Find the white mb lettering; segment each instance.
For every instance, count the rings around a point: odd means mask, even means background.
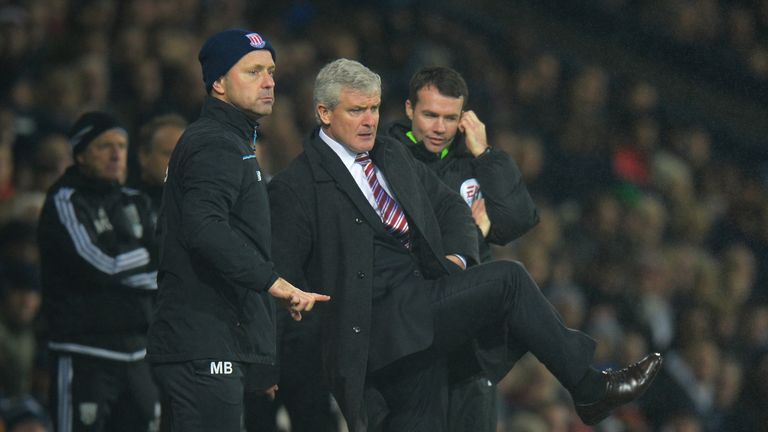
[[[225,362],[220,361],[218,362],[210,362],[210,374],[233,374],[233,369],[232,362],[225,361]]]

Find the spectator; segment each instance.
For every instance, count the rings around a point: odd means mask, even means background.
[[[31,394],[33,389],[33,378],[37,345],[34,323],[40,307],[41,299],[39,275],[37,267],[29,264],[5,261],[1,270],[2,284],[0,310],[0,394],[6,397],[20,398]]]
[[[8,398],[0,399],[0,428],[4,427],[3,432],[52,432],[53,430],[48,416],[44,407],[31,397],[24,397],[22,398]]]
[[[163,187],[167,173],[168,162],[177,143],[187,125],[186,119],[177,114],[166,114],[155,117],[142,126],[138,154],[138,158],[140,169],[140,177],[138,188],[151,198],[153,211],[155,215],[159,212]]]
[[[659,428],[673,418],[681,414],[692,414],[702,422],[703,431],[716,431],[717,419],[715,415],[717,382],[720,368],[720,351],[716,344],[710,339],[693,341],[680,347],[676,350],[668,352],[668,360],[659,376],[657,386],[643,399],[645,412],[655,428]]]
[[[3,224],[0,228],[0,262],[11,261],[19,261],[23,263],[39,265],[39,251],[37,246],[36,221],[13,220]]]

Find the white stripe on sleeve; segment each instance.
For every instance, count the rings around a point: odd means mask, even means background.
[[[133,275],[122,280],[122,283],[133,288],[143,289],[148,290],[153,290],[157,289],[157,271],[149,272]]]
[[[67,230],[74,243],[77,253],[87,262],[99,270],[110,275],[145,265],[150,262],[149,252],[143,247],[113,257],[106,254],[93,242],[86,229],[78,220],[71,199],[74,189],[68,188],[61,188],[54,198],[55,203],[60,220]]]

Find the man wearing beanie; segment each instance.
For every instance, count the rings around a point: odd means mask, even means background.
[[[75,162],[48,191],[38,226],[43,294],[43,309],[50,333],[49,347],[52,358],[51,408],[57,431],[124,431],[151,430],[158,427],[160,410],[159,397],[146,360],[146,337],[156,285],[156,259],[151,251],[155,250],[149,199],[138,191],[122,187],[126,174],[128,139],[126,131],[115,118],[105,112],[90,112],[81,116],[72,127],[69,135]]]
[[[163,404],[171,431],[202,431],[235,432],[240,430],[246,373],[265,373],[276,364],[275,297],[288,307],[294,319],[301,320],[301,311],[310,311],[316,301],[327,301],[329,297],[301,291],[278,276],[271,261],[271,228],[266,187],[255,153],[259,118],[271,114],[274,98],[275,50],[261,34],[243,30],[226,30],[211,36],[204,44],[199,54],[207,96],[199,119],[187,128],[171,156],[158,224],[160,258],[158,278],[159,292],[157,309],[149,334],[148,356],[164,396]],[[269,391],[269,381],[261,390]]]

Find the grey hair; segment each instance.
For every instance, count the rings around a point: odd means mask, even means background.
[[[338,104],[341,92],[344,88],[366,94],[381,94],[381,77],[357,61],[341,58],[325,65],[319,72],[316,78],[313,96],[314,106],[322,105],[333,111]],[[315,114],[317,122],[321,123],[317,110]]]

